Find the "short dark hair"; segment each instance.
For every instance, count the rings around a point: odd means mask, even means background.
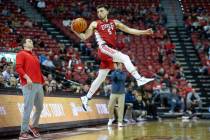
[[[28,38],[23,38],[21,41],[21,45],[23,49],[24,47],[25,42],[26,44],[26,39]]]
[[[97,6],[96,9],[103,8],[105,8],[108,12],[110,8],[107,4],[106,4],[101,4]]]

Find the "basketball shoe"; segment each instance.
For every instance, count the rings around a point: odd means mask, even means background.
[[[81,99],[83,109],[86,111],[88,110],[88,100],[91,100],[87,98],[89,97],[85,96],[83,96],[79,99]]]
[[[137,80],[137,85],[140,86],[144,85],[145,84],[154,80],[154,78],[149,78],[141,77],[141,78]]]

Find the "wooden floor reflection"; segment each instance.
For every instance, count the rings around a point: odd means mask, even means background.
[[[110,128],[106,127],[90,128],[76,129],[78,130],[74,132],[75,134],[66,133],[59,137],[62,137],[60,138],[55,138],[58,140],[210,140],[210,121],[208,120],[201,120],[197,121],[183,122],[180,120],[163,120],[165,121],[157,122],[149,122],[141,123],[130,125],[127,126],[122,128],[118,128],[114,126]]]

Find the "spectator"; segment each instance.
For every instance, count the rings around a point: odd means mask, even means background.
[[[80,72],[84,70],[84,65],[81,61],[80,58],[74,66],[74,71]]]
[[[195,107],[198,107],[200,110],[202,106],[202,103],[200,97],[198,93],[196,93],[195,89],[191,89],[193,90],[189,93],[188,92],[187,99],[187,108],[189,112],[195,112]]]
[[[47,58],[44,54],[40,54],[42,55],[39,55],[39,60],[42,65],[43,63],[43,62],[47,60]]]
[[[1,15],[4,16],[10,16],[11,14],[10,10],[5,6],[3,10],[1,11]]]
[[[166,52],[167,55],[173,53],[175,48],[177,47],[170,41],[170,40],[169,38],[166,42],[164,48],[165,46]]]
[[[127,91],[125,95],[125,102],[124,115],[124,119],[127,123],[129,116],[132,118],[131,116],[132,116],[133,105],[136,100],[135,95],[134,97],[135,92],[133,92],[133,88],[131,84],[128,86],[128,87]]]
[[[72,76],[72,74],[71,69],[67,69],[65,75],[65,79],[67,80],[71,80]]]
[[[46,94],[50,94],[49,87],[49,82],[48,78],[44,76],[44,80],[45,82],[43,86],[43,88]]]
[[[192,84],[190,83],[188,83],[186,88],[185,89],[187,95],[189,93],[192,92],[193,88],[192,89]]]
[[[53,59],[53,64],[58,68],[62,67],[61,66],[61,60],[58,55],[55,55]]]
[[[51,93],[55,93],[55,92],[57,89],[57,84],[55,80],[52,80],[49,85],[48,92]]]
[[[73,54],[71,60],[70,58],[68,64],[68,68],[71,68],[69,69],[73,68],[75,64],[78,64],[78,59],[77,59],[75,54]]]
[[[162,86],[159,80],[155,80],[155,81],[152,88],[153,92],[153,95],[159,95],[160,94],[160,90]]]
[[[55,7],[54,13],[57,15],[63,14],[68,10],[64,5],[62,2],[61,5],[59,5],[56,9]]]
[[[7,61],[5,57],[2,57],[0,62],[3,66],[6,65],[7,65]]]
[[[161,67],[158,72],[157,75],[158,78],[160,78],[164,76],[165,72],[164,68],[162,67]]]
[[[12,21],[12,27],[13,29],[16,28],[14,29],[21,27],[21,23],[16,16]]]
[[[92,70],[89,74],[88,72],[88,77],[87,81],[86,81],[89,86],[94,80],[95,78],[95,74]]]
[[[209,19],[207,26],[206,24],[203,28],[206,38],[210,37],[210,21]]]
[[[6,81],[10,81],[9,80],[11,76],[11,66],[5,66],[5,70],[2,72],[4,80]]]
[[[58,46],[60,48],[59,52],[60,56],[59,54],[60,58],[60,59],[68,61],[67,60],[69,59],[66,57],[69,57],[69,54],[66,55],[67,51],[66,46],[65,48],[64,44],[59,43]]]
[[[13,88],[17,88],[18,83],[17,79],[13,76],[11,76],[9,82],[9,87]]]
[[[195,49],[200,53],[204,50],[204,45],[200,42],[202,41],[198,41],[195,45]]]
[[[12,50],[18,47],[18,44],[16,40],[13,40],[8,43],[8,44],[11,49]]]
[[[36,43],[38,44],[38,47],[42,48],[46,48],[48,46],[46,45],[45,45],[44,41],[39,38]],[[48,52],[50,53],[52,52]],[[49,55],[50,55],[51,54],[49,54]]]
[[[37,8],[41,9],[45,9],[46,8],[46,4],[44,0],[39,0],[37,4]]]
[[[143,113],[146,111],[145,104],[145,102],[144,104],[142,97],[143,99],[142,95],[137,91],[135,90],[133,91],[135,96],[135,101],[133,103],[132,118],[136,121],[140,121],[139,119],[147,113]]]
[[[53,78],[52,74],[48,74],[47,79],[49,82],[50,83],[53,79]]]
[[[154,96],[151,92],[147,92],[144,98],[145,98],[145,100],[147,115],[148,115],[152,117],[152,119],[157,119],[158,118],[157,111],[157,106],[155,104],[154,100]]]
[[[50,68],[55,68],[55,66],[52,61],[52,59],[51,61],[49,56],[47,56],[47,59],[43,61],[42,65],[43,65]]]
[[[57,90],[61,90],[60,91],[63,89],[63,84],[61,83],[62,81],[61,82],[57,82]]]
[[[107,79],[106,78],[105,83],[103,88],[104,90],[104,95],[107,96],[111,95],[112,90],[112,86],[109,80]]]
[[[185,76],[183,70],[183,68],[179,68],[176,72],[176,79],[183,79]]]
[[[164,101],[165,98],[167,102],[168,101],[170,93],[170,91],[169,87],[167,87],[166,83],[162,83],[162,86],[158,95],[157,93],[154,97],[154,99],[155,101],[158,96],[160,97],[160,101],[161,107],[164,107],[165,106]]]
[[[162,83],[165,83],[167,87],[171,87],[171,82],[169,78],[169,76],[166,72],[163,78]]]
[[[13,33],[13,31],[9,26],[5,25],[0,25],[0,28],[1,34],[8,34]]]
[[[208,67],[206,65],[202,65],[204,66],[198,67],[198,72],[201,74],[207,75],[208,73]]]
[[[0,72],[0,88],[5,88],[5,82],[2,74]]]
[[[179,111],[182,112],[184,111],[184,99],[182,98],[181,97],[178,93],[176,88],[172,88],[172,91],[170,95],[169,94],[170,98],[169,99],[170,109],[169,113],[173,113],[174,112],[176,107],[177,107],[181,110]]]
[[[60,70],[61,74],[63,74],[64,75],[67,69],[66,61],[61,60],[61,69],[58,67]]]
[[[27,20],[25,22],[24,20],[23,26],[27,28],[33,28],[33,23],[31,21]]]
[[[84,56],[85,52],[86,54],[86,47],[84,41],[80,41],[79,47],[80,45],[80,50]]]
[[[24,14],[25,10],[23,8],[19,7],[18,6],[17,12],[20,14]]]

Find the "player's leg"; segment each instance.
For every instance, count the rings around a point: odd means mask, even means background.
[[[106,45],[99,45],[99,47],[102,53],[106,54],[111,57],[112,57],[114,62],[119,62],[123,63],[128,72],[132,74],[132,76],[136,79],[138,86],[144,85],[145,84],[149,82],[154,80],[153,78],[149,78],[141,77],[134,65],[132,63],[129,56],[116,50],[111,48]]]
[[[96,91],[105,79],[110,70],[111,69],[100,69],[97,77],[93,82],[91,85],[91,86],[86,96],[81,97],[82,102],[84,110],[87,111],[88,104],[88,100],[91,99],[91,98]]]

